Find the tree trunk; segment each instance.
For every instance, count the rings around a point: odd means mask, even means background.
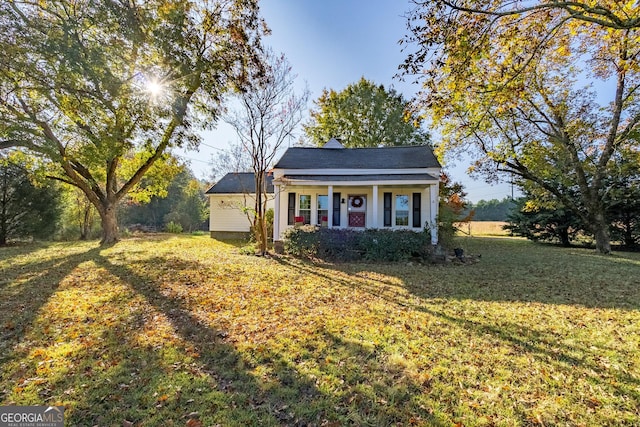
[[[632,214],[626,213],[624,220],[624,244],[626,248],[630,249],[635,246],[635,240],[633,234]]]
[[[265,171],[254,171],[255,176],[256,198],[255,209],[254,232],[260,255],[263,256],[267,253],[266,218],[265,213],[265,177]]]
[[[83,219],[81,220],[80,233],[81,231],[80,240],[88,240],[91,228],[92,223],[91,218],[91,213],[92,205],[87,205],[84,209]]]
[[[5,203],[3,203],[2,206],[2,212],[0,212],[0,246],[6,246],[7,242],[8,229],[7,224],[5,209]]]
[[[0,246],[6,246],[7,242],[8,228],[7,223],[7,219],[8,191],[8,179],[5,167],[3,168],[2,179],[2,185],[0,188],[2,188],[2,197],[0,200],[0,205],[2,209],[0,213]]]
[[[118,237],[118,229],[116,211],[116,205],[109,205],[99,210],[100,215],[102,222],[102,226],[103,236],[100,244],[106,245],[115,243],[119,240]]]
[[[263,256],[267,253],[267,242],[265,228],[265,220],[264,216],[257,218],[256,225],[256,234],[259,252]]]
[[[599,212],[594,215],[592,223],[592,227],[594,235],[596,242],[596,249],[599,253],[604,254],[610,254],[611,252],[610,238],[608,230],[609,225],[605,219],[604,214]]]
[[[562,227],[558,229],[558,233],[561,243],[563,247],[570,247],[571,243],[570,242],[568,228],[564,227]]]

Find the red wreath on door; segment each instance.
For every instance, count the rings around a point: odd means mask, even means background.
[[[363,205],[363,201],[362,197],[358,196],[354,196],[356,197],[353,197],[351,203],[354,208],[358,208],[362,206]]]

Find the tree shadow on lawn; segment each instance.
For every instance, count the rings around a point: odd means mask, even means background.
[[[231,349],[219,343],[219,337],[200,332],[201,340],[190,341],[181,348],[160,343],[153,345],[141,345],[135,338],[149,321],[149,313],[139,311],[127,321],[102,331],[102,340],[106,345],[97,344],[89,353],[81,357],[82,363],[75,369],[81,373],[60,380],[51,388],[70,391],[74,400],[67,421],[73,425],[134,425],[138,426],[183,425],[191,418],[199,419],[206,425],[221,423],[228,425],[277,424],[269,414],[261,412],[257,404],[256,390],[247,389],[246,385],[252,378],[236,366],[241,362]],[[182,322],[189,322],[183,313],[173,313],[170,318],[171,325],[179,329],[179,333],[184,333],[184,328],[192,328]],[[194,358],[196,349],[190,345],[197,345],[202,355]],[[254,414],[246,408],[256,409]],[[216,340],[204,343],[206,339]]]
[[[401,407],[382,403],[399,393],[389,387],[379,384],[375,390],[360,390],[354,380],[347,381],[350,395],[345,397],[338,391],[322,388],[311,378],[299,372],[295,363],[275,349],[256,344],[250,346],[241,353],[226,339],[227,331],[214,328],[194,315],[188,299],[164,295],[159,278],[151,274],[143,276],[126,265],[115,264],[105,257],[96,256],[95,263],[129,286],[140,295],[157,311],[165,315],[181,339],[187,343],[197,355],[193,360],[180,366],[178,374],[171,374],[170,382],[182,382],[179,398],[170,397],[160,405],[154,396],[163,380],[157,377],[158,373],[168,375],[173,366],[160,359],[163,348],[141,351],[123,341],[123,363],[107,382],[112,389],[115,383],[123,383],[127,389],[114,398],[113,393],[106,390],[93,390],[88,396],[112,396],[79,403],[79,411],[71,415],[71,422],[100,421],[90,416],[91,407],[96,406],[104,413],[118,413],[117,420],[126,417],[143,425],[155,425],[153,420],[162,419],[166,422],[183,422],[189,407],[197,408],[201,411],[198,415],[203,421],[228,425],[330,425],[357,424],[364,420],[378,424],[406,423],[411,418],[426,420],[430,426],[449,425],[433,418],[430,411],[417,405],[410,407],[415,412],[399,411]],[[326,333],[315,336],[303,345],[324,348],[328,358],[356,358],[368,353],[354,344],[341,341],[339,337]],[[140,407],[133,409],[119,408],[123,393],[133,393],[139,397]],[[198,263],[181,260],[180,270],[175,272],[177,278],[185,271],[196,271],[209,268]],[[162,257],[144,261],[143,270],[152,272],[153,266],[170,261]],[[336,368],[337,381],[349,375],[348,368]],[[132,375],[146,380],[127,386],[127,378]],[[378,362],[374,367],[383,373],[387,369]],[[407,384],[407,390],[417,390],[418,386]],[[134,325],[126,330],[140,328],[139,321]],[[401,398],[410,401],[410,393]],[[358,365],[350,364],[349,369]]]
[[[517,300],[557,304],[579,305],[590,308],[611,308],[629,310],[640,310],[640,253],[614,253],[610,255],[599,255],[593,249],[579,248],[568,248],[533,242],[508,239],[474,238],[463,239],[460,243],[469,247],[472,252],[484,252],[482,260],[470,269],[471,279],[465,277],[465,272],[459,271],[458,278],[463,284],[472,287],[478,284],[483,288],[479,292],[489,294],[492,299],[504,295],[509,300]],[[416,292],[420,292],[420,280],[410,284],[416,286]]]
[[[33,263],[28,263],[26,267],[22,265],[16,265],[2,270],[1,273],[4,280],[0,288],[0,366],[15,356],[9,349],[21,339],[39,314],[41,308],[57,290],[64,278],[80,264],[94,259],[99,253],[102,248],[97,247],[86,251],[69,255],[65,254],[55,258]],[[25,254],[37,251],[42,247],[37,247],[20,253]],[[34,275],[32,271],[40,272]]]
[[[476,320],[453,314],[447,307],[446,300],[452,299],[467,299],[484,301],[493,299],[474,293],[468,293],[463,290],[430,288],[426,291],[406,285],[402,282],[389,279],[372,278],[364,273],[376,272],[384,277],[389,275],[388,265],[372,264],[353,264],[323,265],[311,264],[304,261],[279,258],[279,262],[288,267],[297,269],[304,274],[317,277],[330,283],[368,293],[404,310],[424,313],[470,332],[481,339],[488,336],[493,337],[512,348],[514,354],[527,353],[570,377],[583,377],[622,398],[630,398],[635,402],[636,408],[640,408],[640,378],[629,373],[628,369],[633,369],[633,362],[629,362],[629,366],[622,369],[610,369],[602,359],[604,355],[620,352],[620,349],[591,342],[589,348],[581,343],[570,344],[563,341],[566,337],[555,331],[545,329],[543,324],[540,329],[534,329],[516,321],[486,317],[486,321]],[[416,268],[428,273],[434,266],[408,268]],[[625,362],[625,355],[620,353],[621,362]],[[495,298],[500,302],[506,298]],[[462,341],[459,346],[466,346]],[[410,293],[404,292],[405,287]],[[626,356],[633,357],[634,353]],[[518,302],[522,298],[515,298]]]
[[[0,246],[0,258],[4,258],[8,259],[13,257],[25,255],[36,252],[39,250],[45,249],[49,246],[49,242],[35,241],[30,242],[17,242],[8,244],[4,246]]]
[[[473,238],[459,243],[468,242],[472,254],[482,254],[478,262],[465,264],[427,265],[412,263],[348,263],[322,264],[321,267],[349,275],[376,273],[381,277],[390,277],[401,282],[403,288],[422,298],[432,299],[439,298],[463,300],[519,302],[534,302],[557,305],[572,305],[594,308],[640,310],[640,258],[635,254],[618,254],[610,256],[595,255],[592,250],[568,249],[505,239]],[[382,283],[389,283],[384,279],[377,279]]]

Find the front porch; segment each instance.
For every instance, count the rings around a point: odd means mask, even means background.
[[[301,223],[322,227],[358,229],[372,228],[383,229],[402,229],[421,231],[428,225],[432,230],[432,243],[437,243],[436,222],[438,195],[438,180],[428,174],[412,174],[408,175],[394,175],[376,176],[374,181],[361,176],[333,177],[311,176],[284,176],[274,181],[275,202],[274,231],[274,241],[282,240],[285,231],[289,228]]]

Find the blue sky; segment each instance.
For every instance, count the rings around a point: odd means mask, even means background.
[[[405,14],[412,6],[408,0],[263,0],[260,4],[262,14],[273,33],[264,41],[275,50],[285,54],[297,75],[300,88],[307,84],[311,92],[310,109],[324,88],[339,90],[363,77],[388,87],[393,87],[409,99],[420,89],[416,86],[393,78],[405,56],[398,42],[406,33]],[[198,152],[189,152],[184,155],[197,177],[206,179],[210,172],[209,162],[212,155],[238,140],[227,124],[219,123],[215,131],[203,133],[203,144]],[[453,179],[463,183],[468,194],[468,199],[475,202],[481,199],[502,198],[512,193],[509,184],[491,186],[481,181],[473,180],[466,175],[466,163],[459,161],[457,167],[446,166]]]

